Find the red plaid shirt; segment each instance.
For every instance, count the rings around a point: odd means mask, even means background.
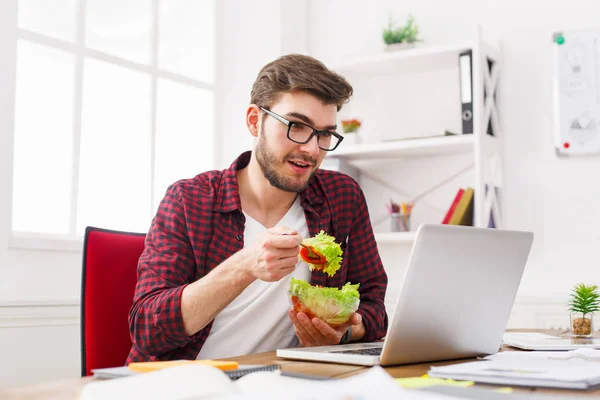
[[[245,218],[241,210],[236,171],[247,166],[251,152],[245,152],[227,170],[202,173],[194,178],[177,182],[169,188],[151,225],[138,266],[138,280],[129,317],[130,333],[133,343],[127,362],[196,358],[211,329],[212,322],[193,336],[186,335],[181,314],[181,294],[187,285],[203,277],[212,269],[243,248]],[[360,283],[360,312],[367,331],[362,341],[373,341],[383,337],[387,329],[387,316],[384,305],[387,280],[377,249],[364,196],[358,184],[345,175],[334,171],[318,170],[306,189],[300,195],[310,235],[315,235],[322,230],[335,237],[342,246],[344,253],[342,267],[332,278],[316,270],[312,272],[311,284],[340,288],[345,282]]]

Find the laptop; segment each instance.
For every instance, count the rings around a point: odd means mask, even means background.
[[[421,225],[418,229],[393,315],[390,319],[387,335],[384,341],[380,342],[301,348],[277,349],[277,357],[293,359],[372,366],[379,365],[383,366],[466,358],[496,353],[500,346],[533,240],[533,233],[528,232],[446,225]]]

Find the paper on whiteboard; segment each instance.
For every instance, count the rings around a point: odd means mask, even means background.
[[[553,43],[554,51],[554,82],[555,124],[555,142],[557,153],[561,155],[579,155],[600,153],[600,31],[563,32],[555,34]]]

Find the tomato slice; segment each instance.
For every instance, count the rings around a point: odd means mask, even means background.
[[[297,313],[302,312],[311,320],[314,318],[319,318],[314,314],[301,302],[297,296],[291,296],[291,300],[293,307],[294,311]],[[328,324],[332,327],[335,328],[338,326],[342,325],[341,323],[339,324]]]
[[[324,255],[321,254],[311,246],[308,246],[313,254],[315,256],[310,256],[308,249],[304,247],[301,248],[300,255],[303,260],[309,264],[318,265],[326,264],[327,261]]]
[[[296,313],[301,312],[303,312],[311,321],[316,316],[305,306],[299,300],[297,296],[292,296],[291,300],[293,305],[293,308]]]

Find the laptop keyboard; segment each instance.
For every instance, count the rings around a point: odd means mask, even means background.
[[[349,350],[333,351],[334,353],[349,354],[370,355],[375,356],[379,356],[382,350],[381,346],[376,348],[372,348],[354,349]]]

